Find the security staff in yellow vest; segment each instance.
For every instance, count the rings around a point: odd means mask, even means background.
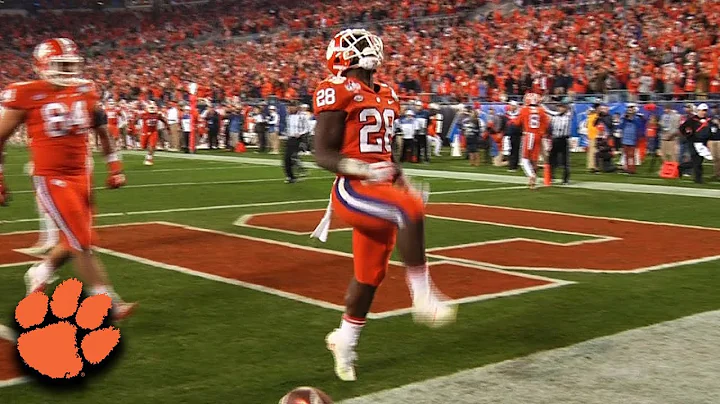
[[[586,167],[590,171],[597,172],[595,156],[596,152],[596,139],[599,131],[595,124],[599,114],[600,103],[595,103],[589,111],[587,118],[587,131],[588,143],[586,151],[587,163]]]

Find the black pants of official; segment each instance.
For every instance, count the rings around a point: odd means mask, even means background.
[[[554,178],[555,167],[563,167],[564,171],[563,178],[563,182],[568,182],[570,173],[569,148],[568,138],[564,137],[560,138],[552,138],[552,146],[550,152],[551,176]]]
[[[224,132],[224,145],[225,149],[232,149],[231,144],[231,139],[230,128],[228,124]]]
[[[285,150],[284,157],[284,169],[286,176],[287,180],[295,180],[296,178],[294,171],[294,169],[297,164],[297,154],[299,150],[300,142],[300,138],[296,137],[288,137]]]
[[[514,170],[518,169],[520,153],[521,141],[521,134],[510,135],[510,143],[511,149],[508,164],[508,169]]]
[[[416,146],[415,151],[417,158],[418,162],[422,161],[429,162],[428,148],[427,143],[427,135],[418,135],[415,139]]]
[[[414,143],[415,139],[403,139],[403,148],[400,160],[401,162],[405,162],[407,158],[411,158],[413,156],[414,152]]]
[[[266,151],[267,143],[266,129],[263,127],[259,127],[261,128],[256,128],[256,133],[259,151],[260,152],[262,153]]]
[[[209,143],[209,147],[212,149],[217,149],[218,147],[218,139],[219,131],[216,129],[211,129],[208,131]]]
[[[190,136],[191,132],[183,132],[183,141],[182,148],[185,153],[189,153],[190,151]]]
[[[694,146],[690,141],[688,147],[690,151],[692,166],[694,182],[697,183],[703,183],[703,168],[702,163],[703,165],[704,158],[698,154]]]

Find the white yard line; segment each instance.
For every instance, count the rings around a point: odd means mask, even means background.
[[[257,169],[262,168],[262,166],[254,165],[236,165],[230,165],[218,166],[214,165],[210,167],[179,168],[158,169],[154,167],[143,170],[124,170],[125,174],[134,173],[142,173],[143,175],[168,172],[187,172],[198,171],[221,170],[230,170],[253,169]],[[11,177],[29,177],[25,174],[14,174],[10,175],[5,175],[6,178]],[[107,172],[101,169],[96,169],[95,173],[105,173]]]
[[[172,183],[166,182],[158,183],[127,185],[122,188],[124,189],[146,188],[169,187],[194,186],[221,185],[227,185],[251,183],[276,182],[283,182],[285,179],[274,177],[276,178],[261,178],[238,180],[216,181],[181,182],[176,182]],[[334,179],[336,176],[318,176],[316,177],[305,177],[304,180]],[[27,194],[34,193],[34,190],[25,190],[21,191],[12,192],[12,194]],[[94,187],[93,190],[105,190],[107,187]]]
[[[720,403],[720,367],[717,360],[720,354],[720,311],[712,311],[586,341],[567,347],[537,353],[527,356],[460,372],[344,401],[341,404],[436,404],[443,403],[466,404],[515,404],[519,403],[552,404],[559,403],[570,404],[659,403],[667,404]]]
[[[17,336],[15,332],[11,328],[6,326],[2,324],[0,324],[0,338],[6,340],[10,342],[16,342]]]
[[[105,213],[96,215],[95,218],[113,217],[139,215],[148,215],[168,213],[215,210],[260,207],[310,203],[328,202],[328,198],[320,199],[292,200],[287,201],[267,202],[229,205],[216,205],[200,207],[184,208],[179,208],[155,210]],[[525,187],[492,187],[490,188],[480,188],[432,192],[431,195],[440,195],[479,192],[498,191],[516,189]],[[39,218],[23,218],[25,219],[0,220],[0,224],[6,224],[32,222],[37,222]],[[313,177],[311,178],[323,179],[327,177]],[[270,180],[261,180],[264,181],[272,181]],[[146,185],[141,186],[146,188]],[[254,180],[249,180],[252,181],[259,182]]]
[[[0,381],[0,388],[8,387],[26,383],[30,381],[31,380],[27,377],[19,377],[11,379]]]

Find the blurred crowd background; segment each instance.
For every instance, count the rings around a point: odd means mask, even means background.
[[[720,98],[720,43],[719,38],[720,2],[707,0],[675,1],[647,1],[511,2],[480,0],[329,1],[325,0],[148,1],[23,0],[4,0],[0,12],[0,60],[0,85],[33,76],[29,56],[34,46],[46,38],[62,36],[75,40],[86,53],[86,77],[99,83],[107,99],[154,100],[161,106],[170,101],[187,100],[187,83],[199,83],[199,96],[217,105],[238,97],[243,100],[278,98],[311,104],[310,96],[317,83],[326,77],[324,51],[331,35],[341,27],[364,26],[383,35],[387,57],[378,79],[394,84],[403,97],[430,102],[498,102],[522,98],[530,90],[554,99],[569,96],[574,100],[647,101]]]

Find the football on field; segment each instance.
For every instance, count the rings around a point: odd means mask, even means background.
[[[285,395],[279,402],[279,404],[332,404],[333,400],[324,392],[314,387],[298,387]]]

